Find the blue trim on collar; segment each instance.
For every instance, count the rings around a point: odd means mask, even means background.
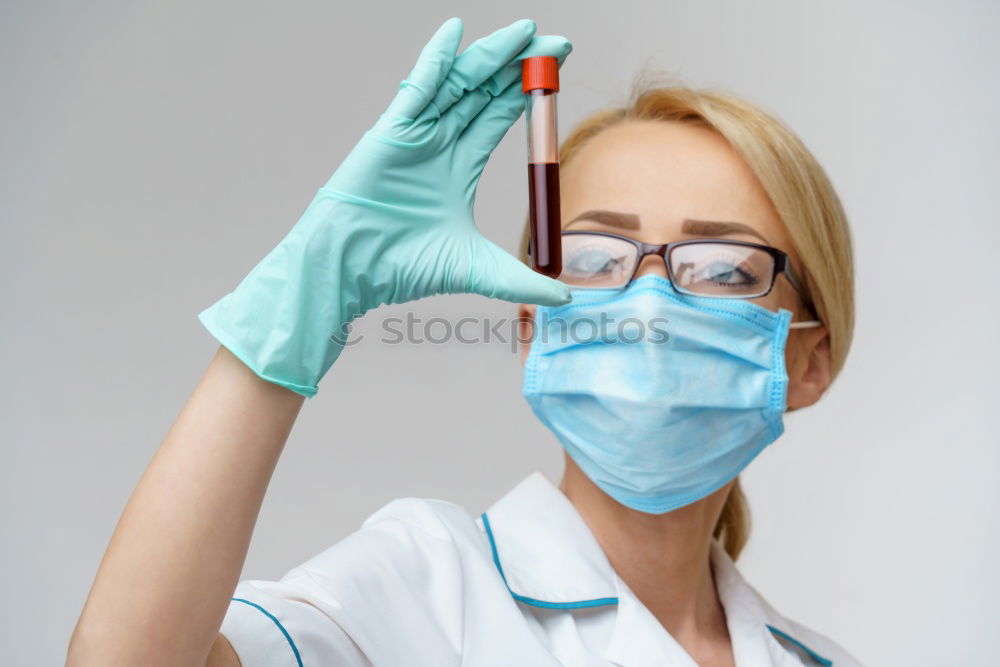
[[[767,623],[767,628],[773,633],[793,643],[802,649],[811,657],[825,667],[832,667],[833,663],[831,660],[820,655],[798,640],[784,632],[768,624]]]
[[[504,583],[512,597],[519,602],[546,609],[576,609],[619,604],[619,599],[615,597],[608,597],[570,602],[550,602],[532,598],[515,593],[511,589],[501,565],[495,540],[487,513],[483,512],[481,517],[485,531],[489,541],[493,561]],[[769,631],[791,642],[800,648],[823,667],[832,667],[833,661],[819,654],[795,638],[783,631],[769,624],[765,624]]]
[[[609,597],[563,603],[542,601],[517,594],[511,590],[499,560],[497,549],[487,514],[483,512],[481,516],[485,530],[490,543],[493,560],[505,585],[512,596],[516,600],[533,606],[550,609],[572,609],[587,608],[608,605],[617,605],[619,601],[617,597]]]

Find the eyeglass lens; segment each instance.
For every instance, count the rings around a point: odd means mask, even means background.
[[[710,243],[691,243],[673,247],[667,257],[675,288],[679,291],[704,296],[748,298],[765,294],[769,289],[773,280],[774,260],[769,252],[750,246],[714,242]],[[595,234],[567,234],[562,237],[563,271],[558,279],[572,287],[595,288],[611,288],[624,286],[632,276],[639,258],[638,248],[626,240]]]

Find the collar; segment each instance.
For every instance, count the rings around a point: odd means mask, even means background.
[[[494,562],[513,597],[530,605],[552,609],[570,609],[618,604],[614,572],[606,556],[580,515],[567,497],[540,472],[535,471],[492,505],[477,521],[488,537]]]
[[[832,661],[812,649],[804,642],[798,629],[793,628],[788,619],[776,611],[742,576],[731,557],[717,540],[713,539],[711,543],[711,562],[717,593],[725,610],[731,638],[737,655],[748,656],[745,664],[783,664],[789,662],[790,654],[799,660],[793,664],[832,666]],[[767,640],[756,643],[747,640],[764,630]],[[770,658],[770,663],[764,660],[765,655]]]
[[[488,538],[493,560],[512,597],[525,604],[546,609],[576,609],[603,606],[618,606],[615,627],[608,650],[609,654],[619,651],[635,655],[644,642],[632,632],[632,624],[642,617],[647,628],[652,617],[615,572],[598,542],[571,501],[541,472],[535,471],[492,505],[476,522]],[[740,664],[779,664],[832,665],[831,661],[812,650],[798,637],[799,633],[746,582],[723,547],[713,538],[711,549],[711,562],[718,594],[725,610],[735,655],[745,657]],[[645,633],[650,636],[666,634],[654,632]],[[626,664],[644,664],[641,660]]]

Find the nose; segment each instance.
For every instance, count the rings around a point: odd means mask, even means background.
[[[649,254],[642,258],[635,274],[636,278],[644,275],[653,274],[659,275],[664,278],[668,277],[666,266],[665,258],[654,254]]]

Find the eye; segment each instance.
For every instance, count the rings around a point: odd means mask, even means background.
[[[732,296],[748,298],[765,293],[771,284],[774,268],[774,260],[768,252],[759,247],[747,244],[741,245],[733,243],[706,243],[678,244],[670,254],[670,264],[675,286],[682,288],[690,293],[711,296]]]
[[[751,262],[747,261],[746,257],[721,254],[715,256],[700,258],[695,262],[685,263],[682,268],[684,276],[683,282],[686,286],[693,287],[697,285],[744,289],[758,284],[760,279]]]
[[[611,252],[608,248],[597,246],[575,248],[564,260],[564,272],[576,275],[596,276],[620,273],[627,262],[627,258],[619,253]]]
[[[734,264],[728,261],[718,260],[714,260],[700,271],[697,279],[706,280],[722,285],[744,285],[756,283],[757,279],[752,273],[750,268]]]
[[[627,240],[609,235],[570,233],[563,235],[562,241],[563,261],[563,270],[558,279],[569,285],[586,288],[610,288],[624,285],[635,267],[637,247]]]

